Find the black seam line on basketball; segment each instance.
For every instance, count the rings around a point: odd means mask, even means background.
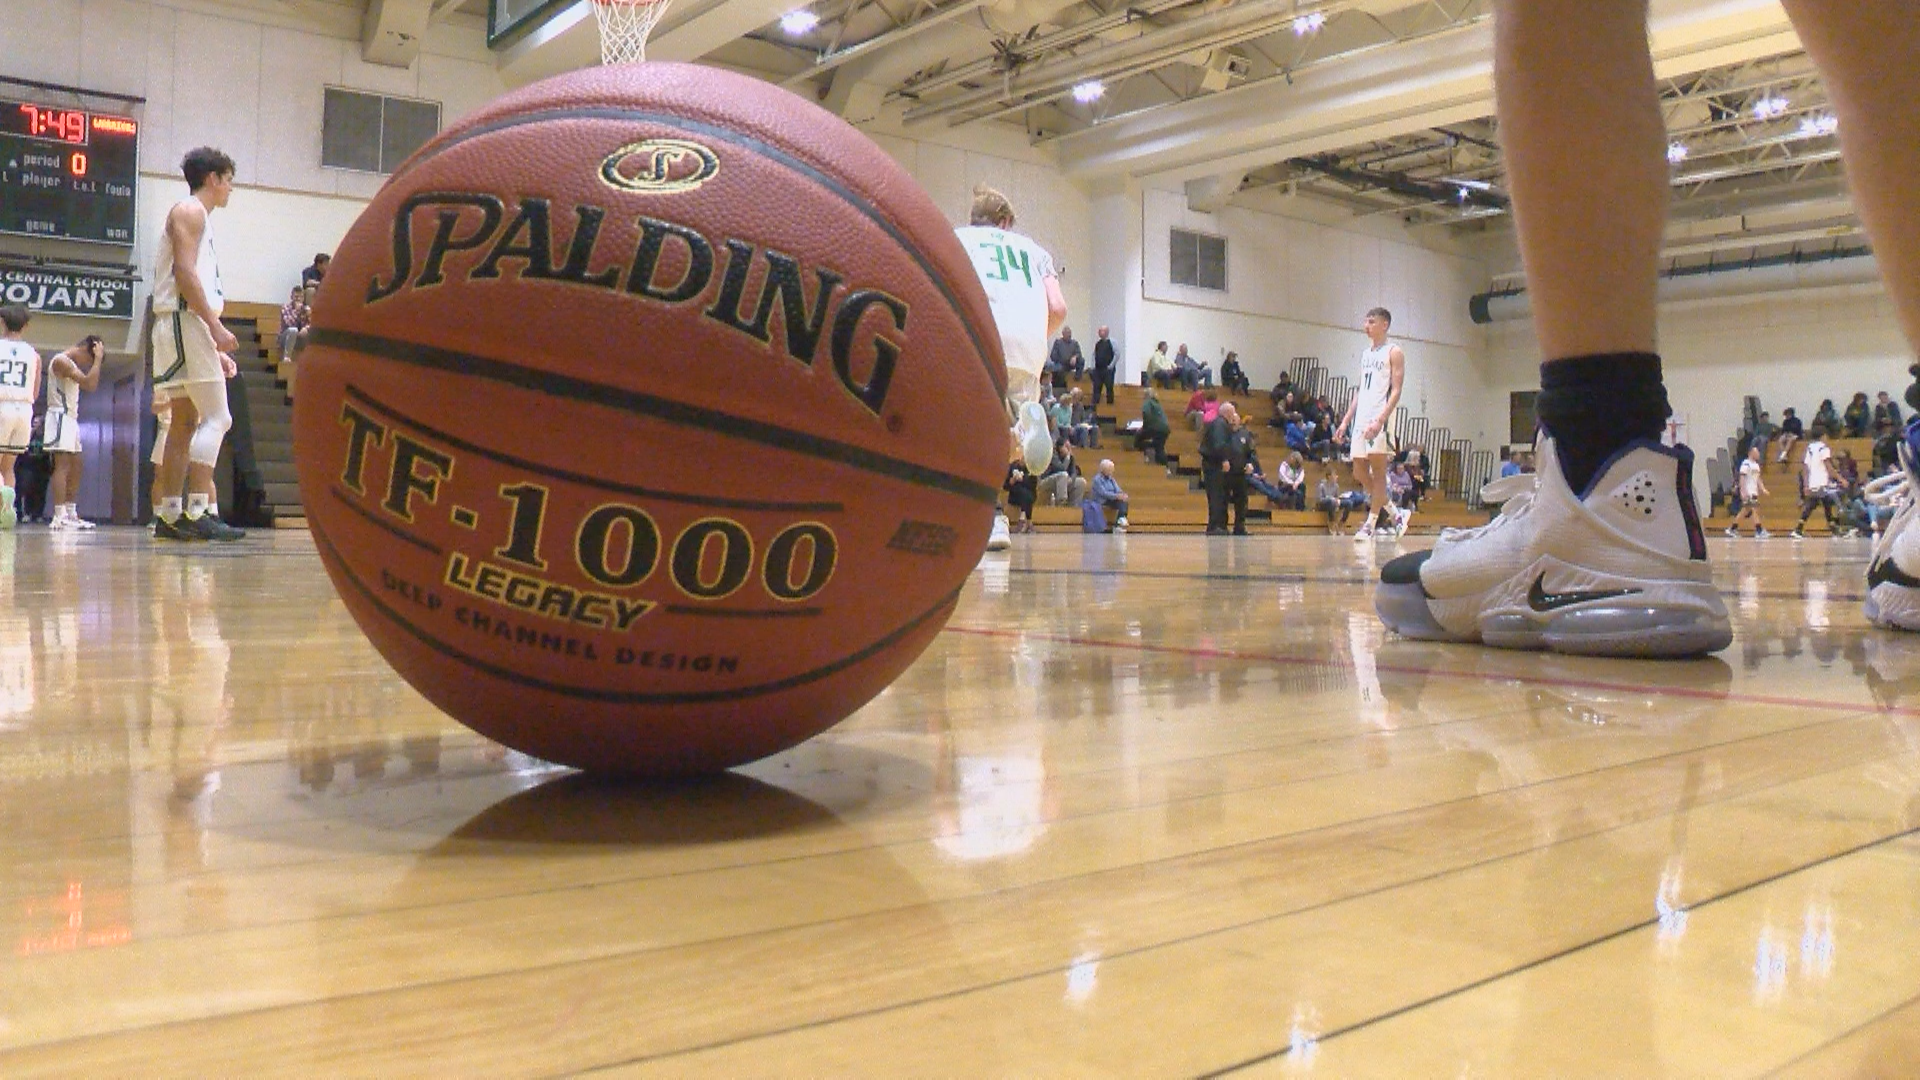
[[[1102,955],[1103,961],[1118,960],[1237,932],[1469,872],[1511,860],[1530,857],[1563,844],[1604,835],[1654,820],[1650,817],[1577,834],[1568,834],[1546,843],[1423,874],[1287,910]],[[1068,972],[1072,968],[1050,965],[931,995],[855,1011],[830,1018],[800,1022],[781,1028],[593,1066],[558,1075],[579,1075],[692,1054],[907,1009]],[[1343,827],[1465,803],[1489,797],[1478,793],[1407,810],[1395,811],[1285,834],[1279,837],[1251,840],[1115,868],[1076,874],[1040,882],[985,891],[966,899],[986,899],[1042,885],[1089,878],[1108,873],[1132,872],[1142,867],[1216,855],[1222,851],[1333,831]],[[1526,783],[1493,794],[1499,795],[1696,753],[1705,753],[1770,735],[1790,734],[1843,721],[1834,720],[1756,736],[1745,736],[1722,743],[1589,770],[1568,776]],[[1712,807],[1739,798],[1763,794],[1780,787],[1860,766],[1855,764],[1735,791],[1694,805]],[[864,918],[893,909],[884,909],[802,925],[757,931],[736,937],[761,936]],[[1897,840],[1906,833],[1896,833],[1873,843]],[[1205,1075],[1215,1075],[1242,1065],[1235,1064]]]
[[[558,119],[582,119],[650,123],[708,136],[749,149],[813,180],[880,227],[912,258],[945,298],[973,344],[991,384],[1003,399],[1007,392],[1006,375],[994,372],[987,346],[962,309],[954,289],[919,248],[892,221],[879,214],[862,195],[857,194],[837,178],[775,146],[733,130],[682,117],[631,109],[577,107],[540,110],[488,122],[450,138],[446,143],[410,160],[407,171],[467,141],[515,127]]]
[[[432,370],[447,371],[702,430],[840,464],[990,505],[996,502],[1001,489],[943,471],[905,461],[839,441],[653,395],[540,370],[495,359],[383,337],[336,330],[310,330],[312,343],[366,354]]]
[[[1662,917],[1656,916],[1545,955],[1488,976],[1325,1033],[1314,1040],[1317,1045],[1324,1045],[1332,1040],[1473,991],[1604,944],[1658,926]],[[1819,857],[1805,864],[1788,868],[1676,909],[1679,913],[1691,913],[1828,864],[1919,834],[1920,825]],[[1218,1077],[1273,1060],[1291,1052],[1291,1046],[1242,1060],[1201,1075],[1204,1079]]]
[[[1880,1013],[1841,1032],[1770,1071],[1767,1076],[1776,1076],[1808,1061],[1815,1056],[1860,1033],[1887,1020],[1894,1015],[1920,1004],[1920,994],[1897,1002]]]
[[[771,682],[729,690],[667,693],[593,690],[535,679],[463,652],[431,636],[388,606],[353,572],[319,527],[309,525],[316,541],[335,561],[342,573],[367,602],[397,626],[434,651],[477,670],[515,684],[561,696],[611,704],[693,704],[742,700],[767,695],[814,682],[871,658],[956,603],[961,590],[953,591],[931,608],[861,650],[824,666]]]
[[[443,555],[444,551],[441,547],[411,533],[381,518],[371,511],[360,505],[346,492],[337,486],[329,486],[328,492],[344,506],[370,523],[402,541],[437,556]]]
[[[824,609],[816,607],[772,609],[759,611],[713,608],[688,605],[667,605],[665,610],[672,614],[695,617],[733,619],[769,619],[814,617],[824,614]]]
[[[343,393],[364,405],[455,449],[470,453],[526,471],[587,486],[600,490],[662,501],[745,511],[774,511],[804,513],[842,513],[845,505],[838,502],[778,502],[721,498],[662,491],[611,482],[603,479],[539,464],[473,444],[423,423],[373,398],[350,383],[343,386]]]

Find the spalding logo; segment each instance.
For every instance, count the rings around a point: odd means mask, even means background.
[[[601,181],[618,190],[654,194],[693,191],[718,173],[719,161],[715,154],[705,146],[687,140],[656,138],[627,144],[605,157],[600,170]]]

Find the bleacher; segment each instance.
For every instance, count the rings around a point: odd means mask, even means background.
[[[1764,528],[1777,535],[1784,535],[1798,523],[1800,502],[1799,475],[1806,442],[1802,441],[1796,444],[1786,463],[1777,462],[1771,449],[1763,455],[1762,482],[1770,493],[1761,497],[1759,516]],[[1869,438],[1830,438],[1826,440],[1836,460],[1846,451],[1856,461],[1862,481],[1867,478],[1872,463],[1873,439]],[[1724,530],[1731,522],[1729,500],[1714,508],[1705,524],[1709,530]],[[1825,516],[1817,507],[1805,526],[1806,535],[1828,535]],[[1729,447],[1718,457],[1729,470],[1736,461],[1733,440],[1729,439]],[[1733,491],[1733,483],[1716,477],[1713,482]],[[1750,535],[1750,530],[1744,525],[1742,535]]]
[[[1172,429],[1167,445],[1167,466],[1156,465],[1148,455],[1134,450],[1125,425],[1139,417],[1145,392],[1138,384],[1117,386],[1114,405],[1099,405],[1100,448],[1075,450],[1076,460],[1089,480],[1102,457],[1114,460],[1116,479],[1130,497],[1130,524],[1136,532],[1201,532],[1206,527],[1207,505],[1201,482],[1198,434],[1183,413],[1189,393],[1175,389],[1159,393]],[[1444,527],[1469,527],[1486,523],[1490,511],[1478,507],[1477,492],[1493,475],[1497,464],[1493,452],[1480,449],[1400,407],[1395,423],[1402,445],[1421,445],[1427,449],[1429,489],[1411,523],[1410,532],[1433,533]],[[1267,388],[1256,386],[1250,395],[1231,395],[1220,389],[1221,401],[1232,401],[1257,435],[1261,465],[1270,479],[1288,454],[1280,430],[1267,425],[1275,411]],[[1326,533],[1325,516],[1317,510],[1272,510],[1257,493],[1250,498],[1247,522],[1250,533]],[[1316,358],[1295,358],[1289,369],[1296,391],[1329,397],[1338,415],[1353,392],[1347,378],[1331,376]],[[1078,506],[1036,506],[1035,527],[1047,531],[1079,531],[1082,519]],[[1347,462],[1306,462],[1308,502],[1321,477],[1330,471],[1343,491],[1355,487]],[[1349,524],[1349,531],[1360,522],[1357,513]]]

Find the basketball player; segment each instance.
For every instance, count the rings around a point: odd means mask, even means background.
[[[1659,442],[1670,408],[1655,346],[1657,275],[1670,187],[1665,131],[1649,50],[1646,0],[1495,0],[1495,80],[1499,126],[1506,146],[1516,223],[1543,358],[1534,488],[1486,528],[1443,535],[1433,551],[1406,555],[1383,566],[1375,607],[1389,627],[1413,637],[1601,655],[1684,656],[1726,648],[1731,624],[1711,577],[1692,490],[1692,453]],[[1850,186],[1910,345],[1920,346],[1920,111],[1920,24],[1911,4],[1853,0],[1783,0],[1835,106]],[[1867,616],[1878,624],[1920,630],[1920,537],[1911,510],[1895,518],[1869,563]],[[1910,482],[1920,485],[1920,432],[1910,425],[1900,454]]]
[[[1762,479],[1762,451],[1757,442],[1749,447],[1747,458],[1740,464],[1736,489],[1742,505],[1740,511],[1733,519],[1726,531],[1726,535],[1731,538],[1737,537],[1740,524],[1744,521],[1753,524],[1755,539],[1767,539],[1770,535],[1758,518],[1758,498],[1770,494]]]
[[[0,308],[0,327],[4,327],[4,335],[0,337],[0,528],[12,528],[17,520],[15,505],[15,460],[30,447],[33,406],[39,390],[40,355],[21,338],[31,316],[23,306],[10,305]]]
[[[1377,521],[1385,520],[1384,535],[1394,535],[1395,517],[1386,492],[1386,475],[1394,453],[1391,429],[1393,413],[1398,408],[1404,380],[1405,356],[1401,349],[1387,340],[1392,315],[1384,308],[1376,307],[1368,312],[1363,326],[1371,345],[1362,354],[1360,380],[1346,412],[1333,434],[1336,443],[1352,428],[1349,456],[1356,486],[1368,493],[1370,514],[1353,539],[1361,542],[1374,538]]]
[[[104,362],[104,344],[97,335],[88,335],[76,345],[54,356],[48,364],[48,401],[43,427],[43,446],[53,457],[50,500],[55,506],[50,528],[57,530],[92,530],[94,525],[77,514],[77,497],[83,466],[82,449],[79,436],[79,393],[97,390]]]
[[[230,355],[238,340],[218,321],[224,303],[209,217],[230,200],[235,166],[229,156],[205,146],[188,152],[181,165],[192,194],[169,209],[159,249],[154,280],[153,378],[156,392],[166,391],[173,414],[157,482],[164,493],[154,536],[174,540],[238,540],[245,532],[224,524],[212,513],[213,469],[230,422],[225,381],[237,372]],[[183,507],[179,493],[184,483],[188,493]]]
[[[1067,308],[1051,256],[1030,238],[1012,231],[1015,215],[1005,196],[984,184],[975,187],[969,225],[955,230],[973,263],[989,300],[1001,338],[1008,376],[1007,403],[1016,422],[1012,431],[1016,451],[1030,475],[1039,475],[1052,459],[1052,441],[1040,398],[1040,376],[1049,353],[1049,343],[1066,320]],[[1007,518],[1003,512],[996,515],[988,550],[1005,550],[1011,543]]]

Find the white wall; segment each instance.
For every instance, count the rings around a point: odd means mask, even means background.
[[[1661,307],[1660,346],[1670,401],[1677,416],[1688,423],[1687,439],[1702,455],[1712,456],[1739,427],[1743,396],[1755,393],[1777,421],[1788,405],[1809,423],[1821,399],[1831,397],[1842,411],[1853,393],[1887,391],[1898,401],[1912,380],[1906,370],[1914,361],[1883,288],[1859,286],[1806,292],[1786,292]],[[1495,324],[1488,328],[1489,350],[1495,374],[1495,389],[1503,407],[1508,392],[1538,387],[1538,354],[1531,320]]]
[[[1492,375],[1484,361],[1484,334],[1468,317],[1468,299],[1486,280],[1486,268],[1476,259],[1427,248],[1407,239],[1358,226],[1342,227],[1236,206],[1211,215],[1190,211],[1181,192],[1143,191],[1141,310],[1137,341],[1124,343],[1125,373],[1135,379],[1155,341],[1185,342],[1193,356],[1216,366],[1224,350],[1237,351],[1255,386],[1271,385],[1292,356],[1318,356],[1336,375],[1356,368],[1367,341],[1360,327],[1367,310],[1380,305],[1394,313],[1393,335],[1408,356],[1402,405],[1483,445],[1494,445],[1504,437],[1505,396],[1493,392]],[[1228,238],[1228,292],[1172,285],[1168,232],[1174,226]]]
[[[472,16],[453,15],[431,28],[419,58],[406,70],[367,64],[359,58],[359,3],[312,0],[287,5],[270,0],[4,0],[4,23],[0,30],[0,71],[10,76],[145,97],[133,113],[141,125],[141,176],[134,264],[149,274],[164,209],[187,192],[178,165],[188,148],[215,145],[236,159],[238,185],[229,208],[215,219],[223,282],[232,299],[280,304],[315,251],[332,250],[383,177],[319,167],[323,87],[332,85],[439,102],[444,126],[504,91],[484,42],[484,25]],[[61,319],[48,317],[45,333],[55,341],[68,336]],[[111,250],[88,245],[68,253],[98,259]]]
[[[968,223],[974,186],[984,182],[1005,194],[1016,212],[1016,229],[1032,237],[1051,254],[1062,271],[1060,281],[1068,303],[1070,323],[1078,336],[1091,339],[1087,313],[1092,307],[1092,205],[1088,193],[1043,159],[1023,159],[992,151],[963,148],[870,129],[866,132],[924,187],[947,219],[957,225]]]

